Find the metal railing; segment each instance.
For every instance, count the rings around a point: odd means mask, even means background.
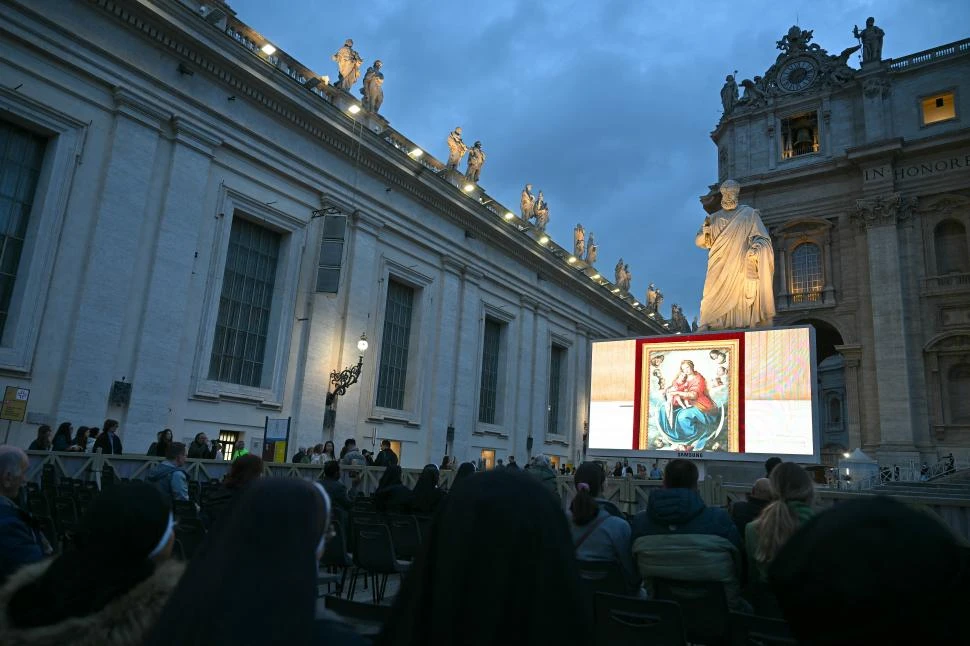
[[[900,71],[912,69],[912,68],[934,62],[941,59],[965,53],[970,52],[970,38],[940,46],[932,49],[919,52],[897,59],[892,59],[889,63],[889,68],[894,71]]]

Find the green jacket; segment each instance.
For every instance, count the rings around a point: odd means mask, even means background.
[[[652,596],[652,579],[660,578],[684,581],[717,581],[723,584],[729,609],[737,611],[751,611],[741,597],[739,579],[741,554],[732,542],[723,537],[712,534],[656,534],[638,537],[632,547],[635,560],[646,587]]]
[[[539,479],[542,485],[543,485],[554,495],[558,498],[559,496],[557,485],[557,475],[552,469],[544,466],[533,466],[527,471]]]
[[[759,541],[759,534],[761,522],[760,518],[747,524],[745,528],[745,546],[749,567],[749,580],[753,581],[756,573],[759,582],[767,582],[767,568],[769,564],[760,562],[756,557]],[[789,501],[788,505],[797,515],[799,528],[815,515],[815,511],[808,505],[797,501]]]

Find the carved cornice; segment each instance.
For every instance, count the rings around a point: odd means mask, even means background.
[[[890,97],[892,90],[892,85],[888,78],[880,77],[872,77],[865,79],[863,85],[863,92],[866,97],[870,99],[880,97],[884,99]]]
[[[868,229],[876,227],[896,225],[899,221],[908,219],[917,203],[917,198],[913,197],[903,198],[898,192],[893,194],[855,200],[857,208],[855,215],[856,219]]]
[[[172,115],[162,112],[155,106],[123,87],[116,87],[113,91],[113,97],[115,105],[114,113],[128,118],[154,130],[161,131],[163,123],[170,120]]]
[[[214,157],[214,151],[223,143],[218,135],[201,126],[182,117],[174,117],[170,121],[175,141],[195,150],[208,157]]]
[[[366,129],[357,136],[353,131],[353,121],[325,98],[312,95],[315,105],[306,105],[307,95],[298,93],[299,85],[295,80],[292,95],[271,78],[261,79],[256,68],[240,70],[239,61],[233,59],[239,49],[238,55],[253,55],[244,46],[218,30],[226,39],[224,51],[214,55],[190,33],[173,30],[165,17],[147,14],[144,7],[115,0],[89,0],[174,57],[191,63],[198,72],[207,74],[225,85],[234,95],[259,105],[281,122],[288,122],[366,171],[380,178],[387,186],[420,202],[465,229],[473,230],[484,243],[499,248],[523,266],[525,271],[543,272],[549,282],[610,312],[628,325],[634,320],[640,329],[659,333],[657,326],[624,303],[604,294],[600,294],[551,260],[533,252],[529,238],[518,239],[495,212],[470,200],[462,193],[451,195],[427,171],[425,166],[409,158],[396,159],[391,151],[398,151],[389,133],[378,134]],[[156,115],[166,122],[171,115]],[[549,272],[551,264],[560,271]],[[380,221],[375,233],[384,226]]]

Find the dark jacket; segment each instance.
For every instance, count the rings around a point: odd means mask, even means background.
[[[214,459],[217,451],[217,447],[215,443],[212,442],[211,449],[207,449],[206,444],[193,441],[189,445],[187,453],[187,457],[193,459]]]
[[[557,485],[557,474],[552,468],[543,465],[539,466],[534,466],[527,472],[535,477],[554,495],[558,498],[559,496]]]
[[[0,583],[4,582],[10,575],[22,566],[44,559],[43,544],[40,533],[35,527],[29,514],[18,507],[8,498],[0,495]]]
[[[412,502],[412,510],[417,513],[428,514],[433,514],[447,495],[447,493],[439,488],[435,488],[424,492],[424,495],[415,495]]]
[[[157,567],[153,574],[94,613],[81,617],[71,617],[50,625],[25,628],[12,626],[5,610],[11,598],[16,591],[36,581],[50,565],[50,561],[41,562],[24,568],[15,574],[0,591],[0,643],[9,646],[127,646],[141,643],[158,618],[169,596],[177,584],[185,567],[181,562],[169,560]]]
[[[123,445],[116,433],[112,434],[104,431],[98,434],[94,447],[95,451],[100,448],[103,454],[123,454]]]
[[[28,450],[33,451],[38,451],[51,450],[50,447],[46,447],[46,448],[42,446],[39,439],[34,439],[31,443],[28,448]]]
[[[633,541],[642,536],[664,534],[712,534],[726,539],[741,551],[742,547],[740,535],[726,511],[716,508],[707,507],[697,491],[692,489],[654,489],[649,496],[647,510],[636,515],[631,523]]]
[[[291,461],[293,463],[303,463],[306,457],[306,453],[301,450],[296,453],[293,457]]]
[[[70,438],[66,438],[62,435],[57,435],[59,436],[54,437],[52,444],[52,450],[56,452],[63,452],[67,451],[70,446],[71,442]]]
[[[373,466],[382,467],[390,466],[398,464],[398,456],[390,449],[382,449],[375,458]]]
[[[770,501],[750,498],[746,501],[741,501],[734,504],[731,509],[731,516],[740,535],[743,541],[745,535],[745,526],[756,519],[764,508],[768,505]]]
[[[319,480],[320,484],[322,485],[329,496],[333,507],[344,511],[350,514],[352,507],[352,502],[349,497],[347,487],[337,479],[329,479],[324,477]]]
[[[383,512],[398,512],[407,513],[411,511],[413,500],[413,492],[403,484],[395,484],[376,491],[374,497],[377,510]]]
[[[235,504],[239,499],[245,488],[229,487],[221,483],[216,486],[208,489],[202,501],[202,518],[208,529],[221,519],[228,518]]]

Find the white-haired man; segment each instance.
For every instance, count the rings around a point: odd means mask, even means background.
[[[532,459],[532,465],[528,472],[539,479],[542,484],[554,495],[558,498],[559,496],[557,485],[557,477],[556,473],[551,466],[551,461],[549,457],[543,454],[539,454]]]
[[[28,456],[19,448],[7,445],[0,445],[0,583],[4,582],[7,577],[22,566],[39,561],[52,552],[50,546],[35,525],[29,514],[21,509],[16,502],[20,489],[26,481],[26,475],[29,465]]]

